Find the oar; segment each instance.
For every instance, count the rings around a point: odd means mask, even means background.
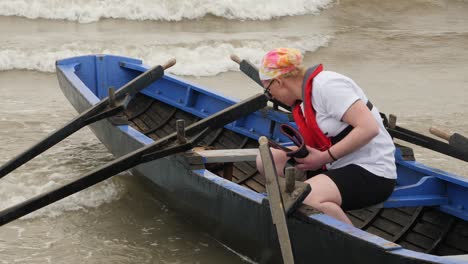
[[[126,84],[122,88],[115,92],[114,98],[109,99],[109,97],[107,97],[66,124],[61,128],[53,132],[36,144],[30,148],[15,157],[9,161],[0,168],[0,178],[1,178],[51,147],[83,127],[97,121],[114,115],[124,110],[132,97],[141,90],[145,88],[160,78],[164,75],[164,70],[174,65],[176,61],[172,59],[162,65],[156,66],[148,70]],[[116,101],[118,105],[114,105]]]
[[[468,153],[465,148],[464,150],[441,141],[425,136],[421,134],[395,125],[395,121],[390,123],[384,113],[380,113],[380,114],[384,120],[384,124],[386,128],[392,137],[412,143],[432,150],[464,161],[468,161]],[[236,62],[240,65],[240,70],[249,77],[257,83],[263,87],[263,85],[260,80],[258,70],[254,65],[246,60],[242,60],[235,55],[231,55],[231,59]],[[285,107],[280,103],[278,104],[284,108],[289,109]]]
[[[436,139],[410,130],[396,125],[396,117],[390,118],[391,121],[387,120],[387,119],[381,112],[381,116],[383,115],[384,123],[389,134],[393,137],[410,143],[415,144],[434,151],[468,162],[468,150],[459,148],[442,141]],[[391,117],[393,115],[388,115]]]
[[[445,130],[441,128],[433,127],[432,126],[429,130],[432,134],[444,139],[448,141],[450,145],[459,149],[465,152],[468,152],[468,138],[467,138],[462,135],[458,133],[452,133]]]
[[[294,264],[294,258],[288,229],[284,203],[281,193],[274,161],[270,150],[269,141],[266,137],[263,136],[258,139],[259,145],[259,152],[261,157],[266,179],[266,185],[269,201],[273,224],[274,224],[276,228],[281,251],[283,259],[283,263],[288,264]]]
[[[181,133],[175,132],[149,145],[121,157],[91,172],[79,179],[75,181],[46,193],[32,198],[17,205],[11,207],[0,212],[0,226],[64,198],[85,189],[111,177],[114,175],[140,164],[188,150],[206,134],[209,130],[219,128],[241,118],[266,106],[269,97],[265,94],[257,94],[195,123],[189,126],[185,130],[186,136],[192,138],[184,143],[179,140]]]
[[[233,61],[239,64],[239,69],[250,78],[259,85],[263,88],[263,85],[260,79],[258,69],[250,62],[244,59],[240,59],[238,56],[234,54],[230,56]],[[291,110],[291,107],[281,102],[274,99],[269,99],[275,104],[273,105],[278,105],[275,107],[277,110],[277,106],[280,106],[285,109],[289,111]]]

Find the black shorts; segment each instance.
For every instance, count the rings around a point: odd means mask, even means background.
[[[352,164],[344,167],[327,171],[313,171],[307,173],[308,177],[319,174],[324,174],[330,177],[339,189],[342,199],[342,204],[341,206],[343,210],[353,210],[367,207],[378,204],[386,200],[392,193],[396,183],[396,179],[390,179],[378,176],[357,165]]]

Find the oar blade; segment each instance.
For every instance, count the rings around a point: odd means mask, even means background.
[[[462,135],[458,133],[455,133],[450,137],[449,144],[463,151],[468,153],[468,138],[467,138]]]

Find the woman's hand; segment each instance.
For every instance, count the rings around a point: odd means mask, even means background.
[[[294,158],[297,162],[296,167],[297,168],[301,170],[317,170],[323,167],[323,165],[332,161],[332,159],[329,154],[325,151],[323,152],[311,147],[307,146],[306,146],[309,153],[306,157],[301,159],[299,158]]]

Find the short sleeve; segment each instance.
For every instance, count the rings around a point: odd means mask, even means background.
[[[336,77],[329,79],[323,83],[318,88],[317,94],[320,100],[320,104],[327,115],[329,115],[336,119],[341,121],[342,118],[346,111],[360,98],[353,88],[352,84],[347,80],[343,78]]]

